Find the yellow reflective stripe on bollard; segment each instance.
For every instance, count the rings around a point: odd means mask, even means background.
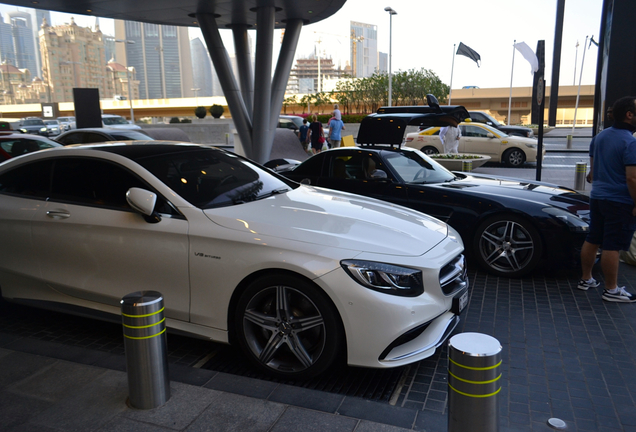
[[[160,313],[164,311],[165,307],[160,310],[153,313],[142,315],[129,315],[122,312],[122,315],[126,317],[133,318],[139,318],[152,316]]]
[[[586,164],[577,164],[576,167],[576,172],[586,172],[587,166]]]
[[[473,381],[460,378],[455,375],[449,371],[448,373],[454,378],[458,380],[466,383],[479,385],[484,384],[489,384],[499,380],[501,378],[502,374],[501,374],[496,378],[491,380],[485,381]]]
[[[127,328],[136,329],[140,329],[147,328],[163,323],[165,320],[165,316],[162,320],[156,323],[142,326],[134,326],[123,324],[122,325]]]
[[[451,389],[457,393],[468,397],[479,398],[485,398],[494,396],[497,394],[501,391],[501,387],[496,391],[490,394],[484,395],[475,395],[462,392],[454,388],[449,384],[448,385]]]
[[[489,370],[494,369],[498,367],[502,364],[502,360],[500,360],[500,362],[493,366],[485,367],[471,367],[459,364],[450,358],[448,360],[457,366],[465,369],[474,370]]]
[[[124,334],[124,338],[125,337],[129,339],[141,340],[142,339],[149,339],[154,337],[159,336],[165,332],[166,331],[165,327],[162,331],[156,334],[148,336],[140,337],[134,337]]]

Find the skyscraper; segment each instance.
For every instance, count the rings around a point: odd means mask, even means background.
[[[33,77],[42,75],[37,65],[37,58],[35,41],[32,23],[32,16],[28,12],[16,11],[7,12],[10,22],[14,48],[15,52],[15,66],[20,69],[28,69]]]
[[[15,51],[13,43],[13,37],[12,26],[10,20],[5,23],[4,18],[0,13],[0,63],[10,64],[15,66],[16,62]]]
[[[190,97],[194,95],[193,89],[193,78],[188,31],[186,27],[169,26],[129,21],[115,20],[115,40],[130,41],[135,43],[117,43],[115,48],[117,61],[127,67],[133,66],[136,71],[136,79],[140,82],[139,90],[141,99],[156,99]]]
[[[351,66],[354,77],[368,77],[378,70],[377,25],[367,24],[352,21],[350,22],[351,42]]]
[[[214,91],[214,82],[216,77],[214,72],[209,54],[205,45],[198,37],[190,41],[190,45],[192,57],[193,81],[194,87],[199,89],[197,95],[207,97],[215,96]],[[218,78],[216,80],[218,84]]]

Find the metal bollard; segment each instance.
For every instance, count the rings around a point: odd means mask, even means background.
[[[576,162],[575,180],[575,184],[574,189],[578,191],[582,191],[585,190],[586,177],[587,167],[587,162]]]
[[[468,172],[472,171],[472,161],[468,160],[466,160],[462,162],[462,172]]]
[[[568,149],[572,149],[572,135],[567,135],[566,148]]]
[[[170,389],[168,371],[167,346],[163,299],[161,293],[154,291],[133,292],[123,297],[121,301],[122,317],[129,389],[129,402],[132,407],[140,409],[152,409],[160,406],[167,402],[170,397]]]
[[[501,389],[500,382],[501,351],[502,347],[498,340],[488,335],[477,333],[461,333],[451,338],[449,342],[449,364],[448,379],[449,391],[448,432],[498,432],[498,417],[499,405],[497,396]]]

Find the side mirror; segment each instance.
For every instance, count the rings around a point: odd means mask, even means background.
[[[427,105],[430,107],[435,109],[436,111],[441,112],[441,107],[440,109],[439,103],[437,99],[434,95],[430,94],[426,94]]]
[[[300,184],[307,185],[311,185],[311,180],[307,178],[306,178],[302,180],[301,179]]]
[[[387,175],[385,171],[378,169],[374,170],[370,173],[370,178],[375,181],[382,180],[387,180]]]
[[[156,223],[161,221],[161,218],[158,213],[154,210],[157,198],[155,193],[142,189],[133,187],[128,190],[126,194],[126,199],[129,205],[136,211],[143,215],[145,220],[150,223]]]
[[[489,138],[494,138],[494,134],[490,133],[488,133],[487,136]]]
[[[494,124],[492,122],[488,121],[487,120],[486,124],[491,126]]]

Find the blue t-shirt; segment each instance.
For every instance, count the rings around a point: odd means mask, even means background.
[[[592,189],[590,196],[594,199],[613,201],[633,205],[634,203],[627,186],[625,166],[636,165],[636,140],[631,131],[621,125],[617,125],[604,130],[592,139],[589,154],[592,159],[593,169],[593,176]]]
[[[299,131],[300,135],[299,138],[301,142],[305,142],[307,138],[307,132],[309,128],[309,126],[305,124],[304,124],[300,126]]]
[[[333,119],[332,119],[329,124],[329,136],[330,140],[334,140],[338,141],[341,140],[341,133],[343,126],[344,128],[344,124],[341,120]]]

